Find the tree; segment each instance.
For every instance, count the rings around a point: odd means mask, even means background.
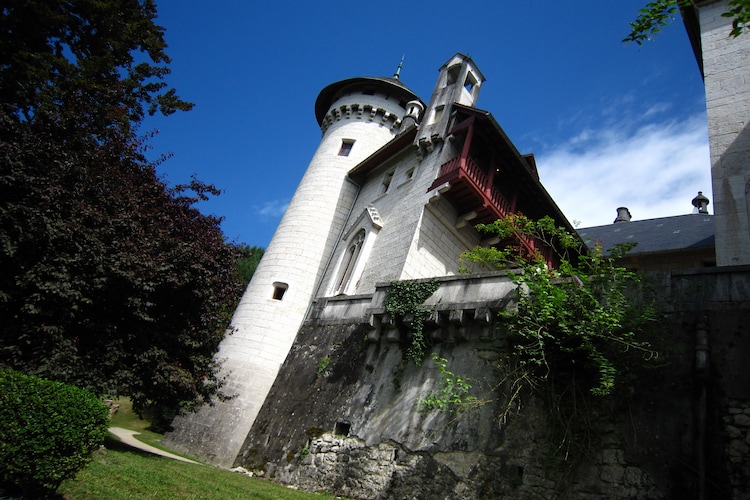
[[[163,28],[155,24],[156,8],[153,0],[79,0],[72,2],[60,0],[7,0],[0,12],[0,94],[4,103],[9,103],[20,116],[32,122],[51,117],[69,135],[74,132],[102,140],[117,132],[128,137],[147,113],[171,114],[177,110],[189,110],[193,105],[180,99],[174,89],[166,90],[165,76],[169,74]]]
[[[226,241],[220,227],[220,218],[201,214],[195,204],[220,191],[195,179],[186,185],[168,187],[143,155],[147,138],[135,135],[146,113],[170,113],[191,108],[162,80],[169,73],[162,28],[153,23],[157,12],[152,0],[76,0],[10,1],[0,12],[0,316],[0,365],[86,388],[98,394],[131,395],[136,411],[152,410],[155,425],[166,425],[174,415],[223,394],[214,356],[243,285],[233,272],[242,252],[238,246]]]
[[[251,246],[243,245],[241,248],[243,256],[237,263],[236,273],[240,281],[245,284],[249,283],[264,253],[264,248],[257,246]]]
[[[677,12],[678,8],[691,8],[695,6],[694,0],[655,0],[650,2],[643,8],[639,10],[639,14],[635,21],[630,23],[631,31],[622,42],[634,42],[640,45],[656,34],[672,20]],[[729,10],[722,16],[732,18],[732,29],[729,35],[737,37],[750,27],[750,0],[730,0],[728,4]]]

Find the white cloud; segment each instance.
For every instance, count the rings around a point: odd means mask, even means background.
[[[635,128],[610,124],[605,129],[588,129],[565,142],[536,156],[542,183],[570,221],[580,221],[581,227],[609,224],[615,219],[617,206],[628,207],[634,220],[638,220],[692,213],[691,199],[701,190],[712,201],[708,142],[705,115],[697,115],[686,120],[641,124]]]
[[[289,204],[289,200],[272,200],[270,201],[266,201],[262,206],[258,206],[254,207],[256,212],[261,216],[278,218],[282,216]]]

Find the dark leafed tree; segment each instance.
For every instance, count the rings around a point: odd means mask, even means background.
[[[151,410],[157,424],[166,424],[174,414],[223,395],[214,355],[243,286],[235,270],[243,249],[226,241],[218,218],[201,214],[195,203],[219,192],[195,179],[186,186],[167,187],[144,156],[145,139],[135,134],[145,115],[191,109],[163,80],[169,73],[162,28],[155,24],[156,10],[152,0],[6,0],[0,10],[0,323],[0,365],[74,384],[102,394],[132,395],[137,411]]]
[[[637,18],[630,23],[631,31],[623,42],[634,42],[640,45],[651,38],[670,22],[677,14],[679,8],[693,8],[696,2],[692,0],[655,0],[650,2],[644,7],[640,9]],[[729,34],[736,37],[743,33],[750,24],[750,0],[729,0],[728,5],[728,11],[721,15],[732,19],[732,29]]]

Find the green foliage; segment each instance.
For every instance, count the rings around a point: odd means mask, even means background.
[[[246,245],[242,245],[240,249],[242,253],[242,257],[236,262],[236,273],[239,280],[243,283],[249,283],[264,253],[264,247],[254,246],[250,247]]]
[[[692,8],[696,3],[692,0],[652,0],[644,7],[640,9],[637,18],[630,23],[631,31],[622,42],[634,42],[641,45],[659,32],[672,21],[677,13],[678,8]],[[732,19],[732,29],[729,34],[735,38],[744,32],[750,23],[750,0],[730,0],[728,4],[729,10],[721,15]]]
[[[598,396],[610,395],[619,377],[618,354],[628,350],[641,351],[647,359],[656,355],[645,341],[638,340],[638,333],[654,318],[653,307],[646,298],[636,300],[639,278],[636,274],[616,265],[616,259],[628,251],[628,247],[615,247],[607,257],[599,246],[587,253],[581,240],[561,227],[557,227],[549,216],[535,222],[521,215],[515,215],[478,229],[502,237],[509,231],[515,231],[549,242],[556,242],[561,262],[559,269],[548,269],[541,257],[525,258],[515,248],[473,250],[462,255],[463,262],[485,262],[497,267],[520,267],[523,272],[510,274],[518,287],[517,310],[502,313],[520,362],[544,380],[553,373],[559,381],[571,377],[586,385],[591,393]],[[566,260],[570,256],[577,256],[577,263]]]
[[[389,286],[385,303],[386,311],[398,320],[402,322],[406,321],[411,323],[412,340],[405,352],[405,358],[413,361],[417,366],[421,365],[427,346],[428,341],[425,336],[424,327],[425,322],[433,312],[422,305],[440,286],[438,279],[429,280],[393,281]]]
[[[225,240],[218,217],[201,215],[195,204],[219,193],[216,188],[194,179],[186,185],[167,187],[143,153],[148,144],[134,134],[146,113],[169,113],[190,107],[165,86],[168,58],[164,52],[163,28],[153,23],[157,13],[152,0],[33,0],[12,1],[0,9],[0,289],[0,365],[86,388],[97,394],[130,395],[137,411],[152,410],[155,425],[167,425],[172,416],[222,394],[214,355],[244,284],[232,272],[242,250]]]
[[[583,245],[577,236],[560,227],[556,226],[554,219],[548,216],[535,221],[520,214],[511,214],[506,217],[487,224],[479,224],[475,227],[478,231],[496,236],[503,240],[517,236],[533,236],[539,242],[551,248],[555,248],[562,260],[570,260],[581,253]],[[530,255],[517,246],[513,245],[500,248],[496,247],[477,247],[470,251],[462,253],[459,259],[461,272],[469,272],[468,265],[473,264],[480,264],[493,269],[501,269],[521,267],[528,265],[539,266],[546,266],[541,254]]]
[[[0,12],[0,93],[3,103],[12,103],[15,111],[27,121],[38,122],[52,119],[67,134],[83,134],[105,142],[116,136],[129,135],[146,114],[161,113],[167,115],[177,110],[189,110],[193,105],[179,99],[174,89],[168,89],[164,79],[170,72],[167,66],[170,60],[165,51],[164,28],[153,23],[157,15],[154,0],[80,0],[73,2],[61,0],[9,0]]]
[[[11,370],[1,370],[0,378],[0,488],[6,488],[6,494],[14,495],[21,494],[26,498],[37,498],[50,496],[64,480],[72,477],[91,460],[91,454],[103,443],[107,432],[108,418],[108,409],[95,395],[76,387],[27,375]]]
[[[734,37],[737,37],[745,31],[750,25],[750,0],[731,0],[728,5],[729,10],[721,15],[724,17],[732,18],[732,28],[730,35]]]
[[[317,375],[321,375],[326,369],[330,363],[330,359],[328,356],[324,356],[319,362],[317,366],[316,371]]]
[[[454,412],[476,406],[480,403],[476,397],[468,394],[472,387],[470,379],[459,376],[447,369],[447,359],[441,357],[433,352],[433,361],[437,366],[440,373],[440,387],[437,393],[432,393],[423,398],[418,401],[418,411],[423,412],[437,411],[450,412]]]

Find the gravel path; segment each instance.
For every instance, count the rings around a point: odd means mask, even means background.
[[[139,432],[117,427],[109,427],[109,432],[118,438],[123,443],[134,448],[150,453],[172,459],[195,464],[199,464],[199,463],[189,459],[164,451],[144,443],[133,437]]]

